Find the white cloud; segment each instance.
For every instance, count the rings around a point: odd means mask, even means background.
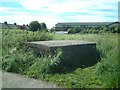
[[[0,12],[1,14],[14,15],[14,14],[18,15],[22,15],[29,14],[29,12],[26,12],[22,9],[13,8],[7,7],[0,7]]]
[[[45,6],[49,6],[51,1],[53,0],[23,0],[25,1],[21,1],[20,4],[24,6],[26,8],[30,10],[40,10]]]
[[[115,20],[115,19],[109,17],[107,18],[103,16],[89,15],[90,16],[86,15],[78,15],[76,16],[67,17],[73,19],[74,19],[79,22],[110,22],[111,20],[111,22]],[[117,18],[116,17],[116,19],[117,19]]]
[[[0,21],[5,22],[3,21],[7,21],[9,23],[17,23],[23,25],[21,24],[28,24],[32,21],[36,20],[40,22],[41,24],[41,22],[45,22],[47,26],[49,29],[53,27],[57,22],[62,22],[63,20],[58,18],[57,16],[50,15],[42,16],[38,16],[24,15],[9,15],[7,16],[1,16]],[[23,23],[23,22],[24,22],[25,23]]]
[[[65,22],[67,17],[67,20],[68,18],[70,22],[70,20],[74,20],[80,22],[80,21],[82,22],[107,21],[114,21],[114,18],[109,18],[111,17],[106,18],[106,16],[114,16],[114,14],[117,18],[117,7],[118,9],[117,2],[120,0],[108,0],[110,1],[104,0],[0,0],[0,2],[17,2],[23,6],[26,11],[29,10],[29,12],[25,12],[25,11],[21,9],[4,7],[0,7],[0,14],[4,13],[8,14],[4,16],[2,15],[0,15],[1,18],[0,19],[1,22],[7,21],[9,23],[13,23],[15,22],[19,24],[28,24],[32,21],[34,20],[38,20],[40,22],[45,22],[49,28],[53,27],[56,23],[61,22]],[[65,16],[66,18],[61,18],[62,16],[60,15],[64,15],[65,12],[69,12],[73,13],[75,12],[88,13],[84,15],[77,15],[79,14],[73,15],[75,16],[69,14]],[[103,10],[111,10],[115,11],[115,12],[105,11],[101,11]],[[37,11],[37,15],[36,12],[32,12],[33,11],[34,11],[34,10]],[[43,12],[50,13],[48,14],[43,13]],[[41,10],[42,11],[42,15],[41,12]],[[32,11],[30,11],[31,9]],[[39,15],[38,13],[39,11]],[[114,13],[116,12],[116,14]],[[32,14],[34,13],[34,15]]]
[[[17,10],[14,8],[12,8],[0,7],[0,11],[1,13],[4,12],[13,10]]]
[[[0,0],[0,2],[19,2],[24,0]]]
[[[23,0],[25,1],[21,1],[20,4],[24,6],[26,8],[30,10],[37,10],[53,12],[59,13],[66,12],[79,12],[85,9],[93,9],[91,8],[100,9],[114,9],[115,7],[116,6],[111,5],[118,2],[120,0],[112,0],[108,1],[104,0],[64,0],[63,2],[61,1],[60,3],[60,0],[57,4],[56,2],[55,4],[56,0]],[[46,7],[48,8],[43,8]]]

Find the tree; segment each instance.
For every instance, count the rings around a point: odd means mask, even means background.
[[[81,31],[81,27],[80,26],[78,27],[74,27],[73,29],[73,33],[79,33]]]
[[[46,31],[47,32],[48,31],[47,28],[46,24],[44,23],[39,24],[41,25],[41,29],[42,31]]]
[[[17,23],[14,23],[14,25],[17,25]]]
[[[72,34],[79,33],[81,31],[81,27],[79,26],[80,27],[76,27],[70,28],[68,29],[68,33]]]
[[[55,32],[56,31],[55,27],[52,27],[50,30],[50,32]]]
[[[47,29],[47,27],[45,23],[41,23],[40,26],[41,24],[41,29]]]
[[[7,25],[7,22],[6,21],[3,23]]]
[[[73,33],[73,28],[69,28],[68,31],[69,34],[73,34],[74,32]]]
[[[39,22],[37,21],[32,21],[29,25],[30,31],[33,31],[34,32],[41,29],[41,26]]]

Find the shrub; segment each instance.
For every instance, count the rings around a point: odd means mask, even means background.
[[[91,33],[92,33],[93,30],[91,29],[90,28],[88,32]]]
[[[88,30],[87,28],[86,33],[89,33],[89,29]]]
[[[98,34],[99,33],[105,33],[107,31],[103,30],[99,30]]]
[[[84,29],[79,32],[83,34],[88,33],[88,31]]]
[[[69,28],[68,31],[69,34],[73,34],[78,33],[82,30],[81,29],[80,27],[72,27],[74,28]]]
[[[60,73],[64,71],[60,65],[61,62],[60,59],[62,52],[61,51],[57,51],[55,55],[54,56],[48,55],[50,56],[42,56],[41,58],[37,58],[36,62],[33,63],[35,64],[32,64],[29,68],[26,73],[30,76],[38,77],[36,76],[40,74],[56,73]]]
[[[53,26],[50,30],[50,32],[55,33],[56,30]]]
[[[34,37],[30,31],[26,33],[26,31],[12,30],[5,30],[1,33],[3,34],[2,37],[3,35],[2,51],[3,58],[2,59],[2,68],[3,70],[15,72],[20,73],[24,72],[34,61],[35,59],[35,57],[30,49],[25,49],[28,48],[23,43],[27,41],[37,41],[46,40],[50,40],[52,39],[52,35],[46,32],[35,32],[35,33]]]
[[[119,72],[118,59],[115,57],[118,57],[117,54],[111,52],[107,54],[109,55],[106,56],[106,58],[102,58],[101,62],[97,64],[96,68],[96,72],[95,73],[97,74],[104,84],[104,86],[111,87],[118,87],[118,78],[120,74],[117,73]]]
[[[119,71],[119,67],[120,68],[118,64],[118,44],[117,39],[110,37],[112,38],[106,37],[106,40],[103,36],[103,39],[101,43],[98,48],[101,53],[101,62],[97,63],[95,68],[95,72],[96,76],[98,76],[104,85],[104,86],[109,87],[118,87],[119,83],[118,85],[119,82],[118,81],[118,76],[120,75]],[[107,40],[109,41],[106,41]]]
[[[98,32],[98,30],[94,30],[93,28],[92,33],[93,34],[97,34]]]
[[[69,28],[68,31],[69,34],[74,34],[74,32],[73,28]]]
[[[12,51],[10,55],[3,56],[3,60],[2,65],[3,70],[11,72],[22,73],[34,62],[34,58],[35,58],[33,54],[34,53],[28,52],[26,52],[22,50],[17,51],[16,49],[13,53]]]
[[[45,31],[36,31],[38,32],[34,33],[34,35],[30,34],[27,35],[27,41],[41,41],[52,40],[53,39],[53,35]]]

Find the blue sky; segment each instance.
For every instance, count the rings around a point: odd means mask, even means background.
[[[29,24],[31,21],[36,20],[40,22],[44,22],[46,23],[48,28],[49,28],[53,27],[56,23],[61,22],[111,22],[118,21],[118,4],[119,0],[0,0],[0,22],[2,22],[6,21],[9,23],[14,23],[16,22],[18,24]]]

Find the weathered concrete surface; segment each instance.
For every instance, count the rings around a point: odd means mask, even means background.
[[[57,48],[61,48],[63,53],[61,59],[62,60],[64,65],[68,67],[73,67],[77,66],[78,68],[78,66],[83,67],[90,66],[96,63],[97,61],[98,63],[98,57],[99,57],[97,52],[96,49],[96,43],[94,42],[86,42],[75,40],[54,40],[50,41],[41,41],[31,42],[27,42],[27,45],[34,49],[35,52],[39,54],[53,54],[55,52]]]
[[[57,86],[52,83],[50,83],[43,81],[30,78],[26,77],[22,75],[19,75],[14,73],[2,72],[2,82],[1,82],[2,84],[2,88],[59,88]]]
[[[39,46],[42,45],[49,47],[54,47],[67,46],[80,45],[91,44],[95,45],[97,43],[93,42],[87,42],[75,40],[53,40],[49,41],[39,41],[29,42],[27,43],[34,45],[32,44],[37,45]]]

